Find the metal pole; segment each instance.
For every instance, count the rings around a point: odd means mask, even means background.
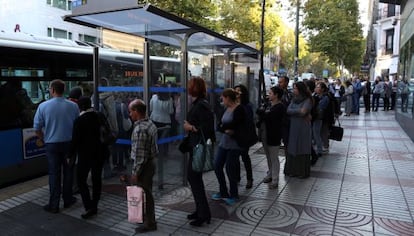
[[[100,82],[99,84],[100,79],[99,70],[99,47],[94,47],[93,52],[93,72],[94,88],[93,95],[94,93],[93,100],[93,104],[96,111],[98,111],[100,110],[99,103],[99,90]]]
[[[295,50],[294,67],[294,75],[295,79],[298,78],[298,67],[299,49],[299,16],[300,4],[300,0],[297,0],[296,18],[296,22],[295,37]]]
[[[261,22],[260,41],[260,61],[259,80],[259,104],[262,100],[264,101],[266,97],[266,90],[264,78],[264,69],[263,65],[264,49],[264,30],[265,10],[265,0],[262,0],[262,9]],[[263,93],[263,98],[262,95],[262,91]],[[261,85],[261,89],[260,87]]]

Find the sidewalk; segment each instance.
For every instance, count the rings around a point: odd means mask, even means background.
[[[341,117],[341,124],[345,131],[343,142],[331,141],[329,154],[322,156],[313,168],[309,179],[288,178],[283,175],[284,157],[281,157],[281,172],[278,189],[271,190],[261,181],[265,174],[267,166],[265,157],[259,143],[250,150],[254,174],[254,186],[249,191],[245,189],[244,166],[241,166],[243,176],[239,187],[240,201],[232,208],[222,202],[210,200],[212,215],[211,224],[193,228],[185,217],[195,209],[190,189],[186,187],[180,187],[168,192],[161,192],[154,186],[158,230],[147,235],[333,235],[414,235],[414,145],[395,120],[392,112],[361,113],[359,116]],[[90,220],[83,220],[79,217],[83,212],[80,196],[76,195],[78,202],[69,209],[62,209],[59,214],[51,214],[43,211],[42,206],[47,203],[49,195],[46,176],[38,179],[0,190],[0,235],[134,235],[136,225],[128,223],[126,200],[124,188],[116,178],[105,180],[98,216]],[[204,179],[208,196],[218,191],[218,186],[214,171],[204,174]]]

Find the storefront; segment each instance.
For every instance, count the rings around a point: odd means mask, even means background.
[[[396,118],[402,127],[412,140],[414,140],[414,106],[413,108],[414,100],[413,94],[414,90],[414,31],[413,27],[414,21],[414,1],[402,0],[404,1],[399,1],[402,10],[400,19],[401,21],[400,53],[399,65],[398,72],[400,81],[407,84],[409,88],[407,109],[403,109],[402,106],[401,93],[399,97],[396,112]]]

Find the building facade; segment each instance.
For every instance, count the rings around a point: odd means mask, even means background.
[[[96,43],[101,43],[101,34],[97,29],[82,26],[63,21],[62,16],[72,14],[72,1],[68,0],[30,0],[19,3],[15,1],[0,0],[0,21],[1,23],[0,30],[7,32],[18,32],[36,35],[39,36],[44,36],[91,42]]]
[[[400,6],[390,3],[374,2],[375,8],[378,11],[373,14],[374,23],[373,21],[373,33],[372,38],[374,39],[373,46],[375,59],[373,61],[370,76],[372,79],[378,76],[384,77],[389,77],[391,81],[398,79],[399,46],[400,28]]]
[[[400,58],[399,62],[398,73],[402,80],[408,83],[410,89],[408,99],[408,108],[407,112],[403,112],[397,109],[396,118],[401,126],[410,137],[414,141],[414,105],[413,97],[414,85],[414,28],[412,27],[414,23],[414,1],[410,0],[402,0],[397,2],[401,5],[401,15],[400,20],[401,30],[401,34],[399,42],[400,48]]]

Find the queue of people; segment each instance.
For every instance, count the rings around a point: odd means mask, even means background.
[[[377,77],[371,89],[369,81],[361,81],[356,77],[343,83],[338,79],[332,84],[324,80],[318,81],[294,82],[292,92],[286,88],[290,78],[284,76],[279,78],[278,85],[269,89],[267,99],[256,111],[257,121],[255,125],[254,113],[249,99],[248,90],[244,85],[224,89],[221,95],[224,111],[215,127],[215,115],[207,99],[207,88],[204,78],[194,77],[188,81],[189,111],[182,125],[187,137],[180,147],[180,151],[189,154],[187,176],[195,203],[194,212],[186,216],[192,226],[198,227],[211,222],[211,212],[203,180],[203,173],[193,169],[192,164],[194,157],[193,148],[203,140],[210,140],[213,144],[217,143],[217,150],[214,156],[214,168],[219,188],[210,198],[217,201],[223,201],[230,207],[239,201],[238,187],[241,180],[240,167],[240,155],[246,171],[246,189],[253,188],[253,176],[251,162],[248,152],[250,147],[257,142],[256,127],[267,159],[267,171],[261,182],[268,183],[269,190],[278,188],[280,172],[280,149],[284,146],[285,156],[284,176],[306,178],[310,176],[310,168],[320,156],[329,151],[329,130],[341,112],[341,103],[345,102],[345,117],[359,112],[359,98],[363,96],[366,112],[370,111],[370,94],[372,93],[372,111],[378,111],[379,98],[392,95],[392,90],[387,96],[385,91],[392,83]],[[39,105],[34,118],[34,127],[39,138],[45,143],[48,162],[50,199],[44,210],[51,213],[58,213],[60,196],[62,194],[65,208],[71,207],[76,201],[72,191],[72,185],[74,174],[74,163],[77,162],[76,174],[78,186],[85,212],[81,216],[84,220],[97,216],[102,187],[102,174],[104,163],[109,155],[109,145],[102,140],[99,114],[92,108],[91,97],[82,96],[80,89],[72,92],[77,95],[65,100],[63,96],[65,85],[62,80],[54,80],[50,84],[51,99]],[[128,114],[133,123],[130,135],[131,143],[130,157],[131,161],[131,182],[142,187],[146,195],[144,222],[135,232],[140,233],[156,230],[155,209],[152,188],[155,169],[154,159],[160,154],[157,143],[159,133],[157,127],[171,124],[170,118],[173,113],[172,98],[161,99],[169,109],[161,109],[158,95],[154,95],[151,104],[151,118],[146,114],[147,106],[141,99],[134,99],[128,105]],[[396,93],[401,94],[402,111],[406,111],[406,97],[408,86],[404,81],[396,84]],[[86,181],[90,173],[92,178],[92,195]],[[392,101],[388,106],[384,101],[384,110],[396,108]],[[216,140],[216,131],[222,133],[220,140]],[[164,120],[159,114],[165,111]]]

